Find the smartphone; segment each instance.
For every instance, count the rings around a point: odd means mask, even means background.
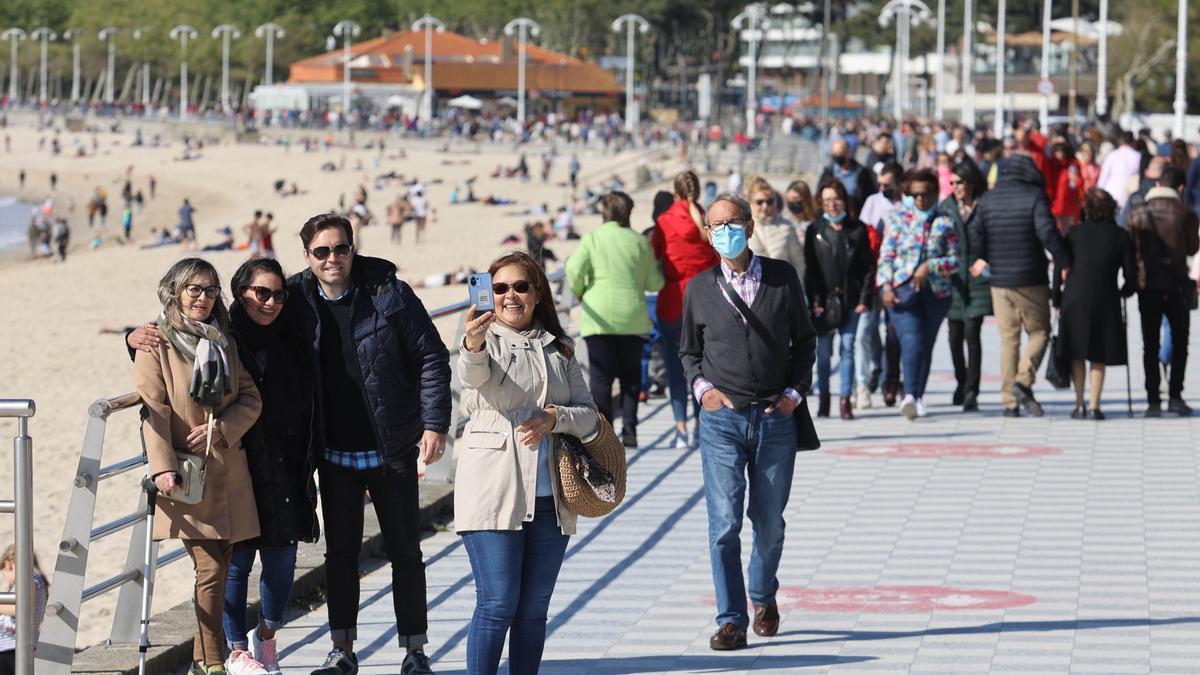
[[[489,311],[495,311],[492,276],[490,273],[475,273],[468,276],[468,283],[470,302],[476,306],[477,314]]]

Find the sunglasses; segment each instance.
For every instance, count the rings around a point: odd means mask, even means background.
[[[520,294],[525,294],[531,291],[531,285],[529,281],[524,280],[520,280],[510,284],[502,282],[493,283],[493,292],[497,295],[502,296],[508,293],[510,289]]]
[[[203,286],[192,284],[187,284],[184,289],[189,297],[193,298],[199,298],[202,294],[210,299],[214,299],[218,297],[220,293],[220,286]]]
[[[964,181],[960,180],[953,180],[953,178],[950,182],[951,187],[952,186],[959,186],[964,184]]]
[[[284,289],[274,290],[260,286],[249,286],[244,290],[252,291],[258,302],[265,303],[270,299],[274,299],[277,304],[285,304],[290,292]]]
[[[752,204],[759,206],[774,205],[774,199],[761,199],[759,200],[755,200]]]
[[[935,194],[930,192],[914,192],[909,195],[915,200],[919,199],[922,200],[932,200],[935,198]]]
[[[340,244],[332,247],[326,246],[321,246],[310,249],[305,249],[305,251],[320,261],[323,261],[330,257],[331,252],[336,257],[346,257],[350,255],[353,247],[349,244]]]

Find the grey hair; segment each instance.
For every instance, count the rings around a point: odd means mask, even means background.
[[[212,276],[214,285],[221,288],[220,278],[214,266],[206,260],[194,257],[181,259],[172,265],[159,281],[157,292],[168,324],[177,329],[184,325],[182,309],[179,297],[184,287],[195,278],[202,275]],[[218,328],[224,333],[228,333],[230,325],[228,311],[221,293],[215,299],[211,317],[215,318]]]
[[[738,208],[740,218],[743,222],[747,222],[753,219],[751,207],[748,201],[736,194],[731,192],[722,192],[709,204],[709,215],[713,206],[720,202],[730,202]],[[711,225],[711,221],[706,213],[706,219]]]

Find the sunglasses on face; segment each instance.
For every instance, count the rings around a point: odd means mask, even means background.
[[[519,280],[511,284],[502,282],[493,283],[493,291],[496,295],[501,296],[507,294],[510,289],[522,295],[529,293],[531,289],[531,283],[525,280]]]
[[[274,299],[277,304],[285,304],[290,292],[284,289],[275,290],[260,286],[250,286],[245,289],[253,292],[258,302],[265,303],[270,299]]]
[[[949,184],[953,187],[959,186],[964,184],[964,181],[956,179],[952,179]]]
[[[352,248],[350,244],[339,244],[333,247],[325,246],[320,246],[310,249],[305,249],[305,251],[320,261],[323,261],[330,257],[331,252],[335,257],[346,257],[350,255]]]
[[[934,199],[934,194],[929,192],[914,192],[909,195],[915,200],[923,200],[928,201]]]
[[[220,293],[220,286],[202,286],[194,284],[189,284],[185,286],[185,291],[190,298],[199,298],[202,294],[208,298],[213,299],[217,298]]]
[[[759,206],[765,206],[774,204],[774,199],[760,199],[754,201],[753,204]]]

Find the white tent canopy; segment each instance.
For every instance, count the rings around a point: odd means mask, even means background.
[[[452,107],[474,110],[479,110],[482,106],[482,101],[469,95],[465,95],[452,99],[447,104]]]

